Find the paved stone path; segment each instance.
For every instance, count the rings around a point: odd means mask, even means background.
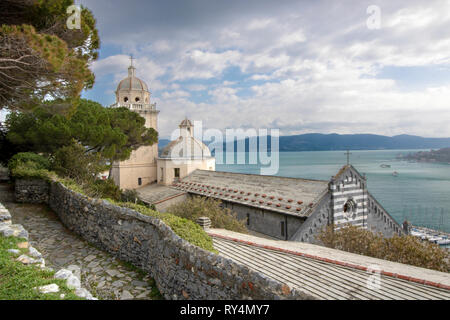
[[[13,223],[22,224],[28,231],[31,244],[42,253],[47,266],[57,270],[63,268],[79,270],[82,285],[96,297],[100,299],[134,299],[143,300],[156,299],[160,297],[154,282],[146,273],[128,264],[122,262],[107,253],[97,249],[86,242],[63,226],[59,221],[56,215],[45,205],[18,204],[13,202],[13,194],[10,186],[6,184],[0,184],[0,200],[10,211]]]

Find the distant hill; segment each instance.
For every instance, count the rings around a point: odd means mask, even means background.
[[[346,135],[332,134],[302,134],[304,135],[286,136],[280,137],[280,151],[311,151],[334,150],[343,150],[347,149],[358,150],[398,149],[416,149],[439,148],[450,147],[450,138],[425,138],[417,136],[407,135],[400,135],[391,137],[379,135],[367,134],[350,134]]]
[[[350,149],[353,150],[372,150],[395,149],[434,149],[450,147],[450,138],[426,138],[418,136],[406,135],[399,135],[391,137],[379,135],[367,134],[348,134],[344,135],[334,134],[323,134],[314,133],[289,136],[281,136],[279,140],[279,148],[281,152],[296,151],[319,151],[342,150]],[[164,148],[170,141],[166,139],[161,139],[159,143],[159,149]]]

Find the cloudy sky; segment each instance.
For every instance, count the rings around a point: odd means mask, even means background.
[[[98,22],[102,43],[100,58],[91,66],[96,75],[96,84],[93,90],[85,92],[83,96],[108,105],[114,102],[117,83],[126,76],[130,53],[136,58],[137,75],[147,83],[160,112],[159,123],[161,137],[167,137],[184,117],[202,121],[206,128],[279,128],[282,135],[306,133],[368,133],[389,135],[410,134],[432,137],[450,137],[450,1],[346,1],[234,0],[140,0],[78,0],[93,11]],[[373,4],[380,9],[379,16],[372,9]]]

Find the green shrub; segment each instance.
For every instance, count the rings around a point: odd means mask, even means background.
[[[118,186],[115,185],[113,180],[108,180],[92,179],[86,182],[79,183],[75,180],[70,178],[62,178],[58,177],[56,180],[64,185],[68,188],[76,192],[87,196],[93,198],[98,198],[111,199],[115,201],[120,201],[122,194]]]
[[[97,179],[93,179],[84,183],[82,186],[85,191],[90,197],[97,198],[110,198],[120,202],[121,199],[121,191],[119,187],[115,185],[114,181],[110,179],[104,180]]]
[[[81,186],[80,184],[76,183],[73,179],[67,178],[58,178],[57,180],[69,189],[78,193],[85,195],[87,195],[85,191]]]
[[[123,191],[122,192],[121,197],[121,201],[124,202],[129,202],[137,204],[145,205],[145,203],[139,199],[139,198],[138,194],[136,190],[127,189]],[[155,210],[154,205],[153,205],[152,209]]]
[[[56,178],[56,174],[52,172],[45,169],[36,169],[28,166],[28,163],[27,163],[19,165],[10,171],[11,176],[15,179],[42,179],[48,181],[54,180]]]
[[[59,176],[72,178],[81,183],[94,179],[98,174],[107,169],[104,159],[102,159],[99,153],[87,153],[85,147],[74,141],[70,145],[62,147],[55,152],[51,165],[51,169],[55,171]]]
[[[35,153],[29,152],[23,152],[15,155],[10,159],[8,163],[8,167],[11,172],[16,168],[20,166],[24,166],[31,169],[42,170],[49,170],[50,166],[49,160],[43,156]]]
[[[427,241],[423,241],[416,237],[412,236],[400,236],[396,235],[390,238],[385,238],[381,233],[377,234],[367,230],[350,225],[347,225],[335,231],[332,224],[323,230],[318,236],[318,240],[325,246],[345,251],[377,258],[416,266],[446,272],[450,272],[449,252],[445,249],[440,248],[439,245],[431,243]]]
[[[175,204],[169,207],[167,211],[177,216],[188,219],[195,222],[200,217],[209,217],[213,228],[221,228],[236,232],[247,233],[248,231],[245,225],[245,220],[238,220],[236,214],[227,208],[222,208],[220,200],[195,196],[195,197],[190,198],[183,202]]]

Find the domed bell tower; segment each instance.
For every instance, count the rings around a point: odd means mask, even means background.
[[[156,159],[158,155],[158,143],[153,144],[155,145],[142,147],[132,152],[130,159],[114,163],[112,169],[112,176],[116,184],[122,189],[135,189],[157,181],[157,174]],[[151,102],[151,93],[148,89],[147,84],[142,80],[136,77],[136,69],[133,64],[134,58],[130,57],[131,62],[128,71],[128,76],[119,83],[116,92],[116,103],[110,106],[112,108],[125,107],[137,113],[145,119],[145,127],[157,129],[157,119],[159,112],[156,108],[156,104]]]

